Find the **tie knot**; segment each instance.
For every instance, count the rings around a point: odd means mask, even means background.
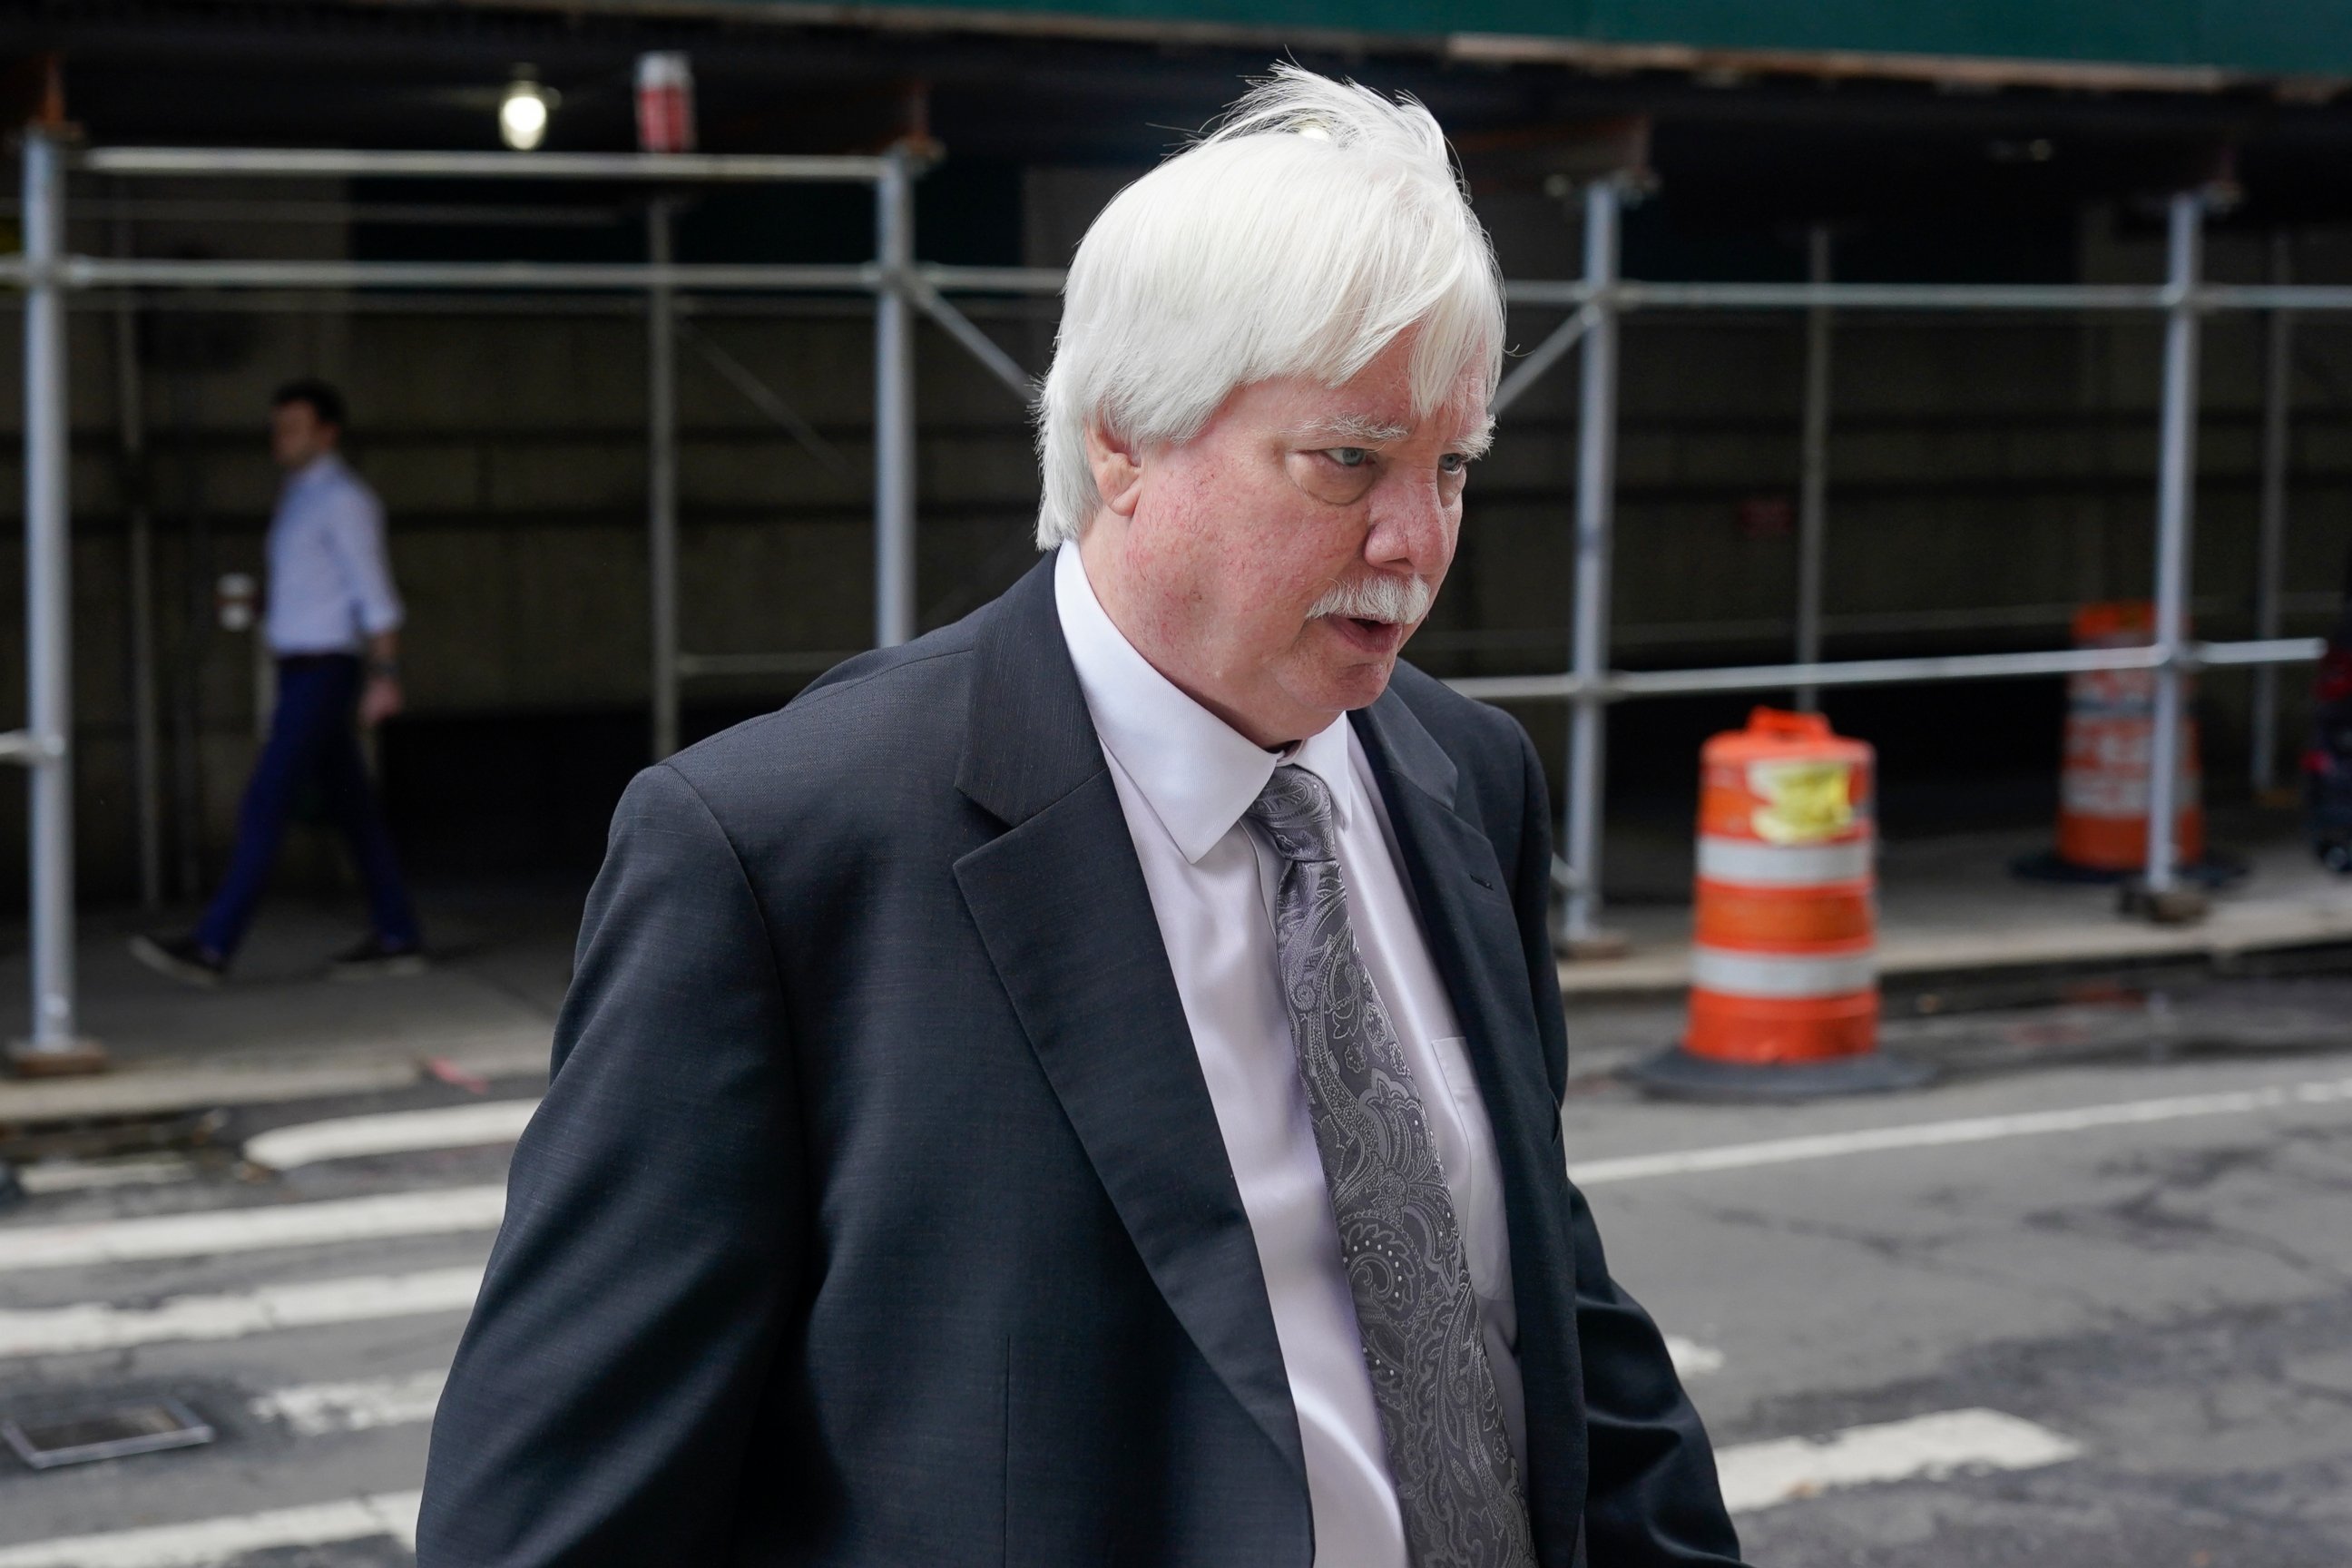
[[[1262,826],[1277,855],[1292,862],[1325,862],[1337,860],[1331,791],[1311,770],[1287,763],[1277,768],[1245,816]]]

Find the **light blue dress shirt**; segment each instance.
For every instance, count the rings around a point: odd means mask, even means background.
[[[264,635],[273,655],[288,656],[360,652],[369,637],[400,627],[405,616],[389,569],[383,508],[375,493],[331,451],[317,458],[285,480],[268,537],[268,599]]]

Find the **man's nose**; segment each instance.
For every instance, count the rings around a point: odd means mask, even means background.
[[[1454,540],[1454,510],[1435,475],[1388,475],[1373,495],[1365,553],[1367,563],[1392,570],[1407,570],[1419,576],[1436,577],[1449,565]]]

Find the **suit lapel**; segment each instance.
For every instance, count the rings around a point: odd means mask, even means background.
[[[965,758],[957,786],[1007,826],[1002,835],[960,859],[953,869],[968,907],[1046,1078],[1154,1281],[1197,1348],[1305,1485],[1298,1428],[1256,1251],[1127,825],[1059,628],[1050,556],[1003,598],[977,640]]]
[[[1565,1173],[1557,1136],[1559,1111],[1544,1074],[1523,946],[1507,881],[1487,835],[1455,809],[1458,769],[1392,688],[1379,701],[1352,716],[1387,806],[1406,876],[1419,902],[1424,939],[1467,1039],[1466,1048],[1496,1140],[1503,1181],[1528,1440],[1527,1493],[1540,1556],[1546,1564],[1569,1564],[1581,1518],[1587,1459]]]

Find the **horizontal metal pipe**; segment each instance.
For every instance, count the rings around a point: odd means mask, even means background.
[[[2169,297],[2161,286],[2092,285],[1970,285],[1843,283],[1632,282],[1622,285],[1622,302],[1626,308],[1858,309],[1995,310],[2154,310],[2165,308]]]
[[[871,264],[785,266],[614,263],[315,261],[227,261],[76,257],[62,264],[68,287],[260,289],[644,289],[872,291],[879,283],[880,270]]]
[[[2326,655],[2326,642],[2321,637],[2275,638],[2213,644],[2190,645],[2185,662],[2193,667],[2263,667],[2317,660]]]
[[[52,759],[57,754],[55,746],[45,742],[41,738],[25,731],[0,732],[0,763],[12,763],[28,767],[37,766]]]
[[[1833,613],[1822,617],[1824,636],[1885,635],[1932,631],[2020,630],[2068,626],[2081,605],[2069,601],[1964,609]],[[1706,642],[1759,642],[1785,638],[1793,628],[1793,617],[1785,616],[1718,620],[1622,623],[1612,626],[1612,642],[1618,646],[1664,646]],[[1552,648],[1566,640],[1563,628],[1555,626],[1485,628],[1480,630],[1420,631],[1412,646],[1421,650]],[[2288,615],[2334,616],[2341,604],[2341,595],[2329,589],[2279,595],[2280,610]],[[2192,610],[2200,617],[2225,617],[2242,605],[2234,595],[2207,595],[2192,600]]]
[[[444,262],[217,260],[75,257],[61,264],[68,288],[346,289],[622,290],[665,287],[714,291],[873,292],[880,272],[874,265],[681,264],[660,269],[640,263]],[[2081,310],[2153,313],[2168,307],[2171,297],[2163,287],[1630,282],[1619,285],[1614,297],[1621,308],[1643,310],[1812,309],[2014,312]],[[2199,309],[2218,311],[2287,310],[2316,313],[2352,312],[2352,287],[2231,285],[2202,288],[2192,296]],[[1054,269],[927,266],[916,269],[919,279],[940,291],[1050,295],[1061,289],[1065,274]],[[1593,291],[1583,282],[1529,280],[1506,284],[1512,303],[1541,307],[1581,307]],[[0,256],[0,285],[23,287],[29,276],[21,256]]]
[[[637,208],[616,204],[548,205],[477,202],[360,202],[295,197],[253,199],[97,198],[75,201],[72,210],[77,220],[232,223],[291,226],[392,226],[602,229],[640,216]],[[21,202],[0,197],[0,217],[15,217],[22,212]]]
[[[2197,301],[2204,308],[2237,310],[2336,311],[2352,310],[2352,287],[2302,285],[2206,285],[2197,292]]]
[[[440,152],[242,148],[107,147],[83,150],[71,161],[81,171],[117,176],[182,176],[217,175],[296,177],[366,176],[735,182],[863,183],[880,178],[886,161],[879,157],[740,154]]]
[[[1461,694],[1486,700],[1560,700],[1592,692],[1615,700],[1769,689],[1801,686],[1871,686],[1929,681],[2054,676],[2089,671],[2157,668],[2165,661],[2156,647],[2132,647],[1860,660],[1666,671],[1613,672],[1590,682],[1566,673],[1464,678],[1446,683]],[[2326,646],[2319,638],[2284,638],[2252,642],[2192,644],[2184,648],[2183,666],[2252,666],[2302,662],[2319,658]]]
[[[2174,291],[2163,285],[1968,285],[1948,284],[1675,282],[1630,280],[1617,285],[1615,298],[1622,310],[1808,310],[1811,309],[2017,312],[2067,311],[2157,312],[2170,308]],[[2200,310],[2215,311],[2285,310],[2321,312],[2352,311],[2352,287],[2300,285],[2204,285],[2189,291],[2190,301]],[[1581,305],[1593,296],[1591,286],[1578,280],[1511,280],[1505,285],[1510,304],[1563,309]]]
[[[1051,268],[1007,268],[926,264],[913,269],[919,279],[942,291],[975,291],[1038,294],[1053,294],[1060,292],[1067,276],[1063,270]]]

